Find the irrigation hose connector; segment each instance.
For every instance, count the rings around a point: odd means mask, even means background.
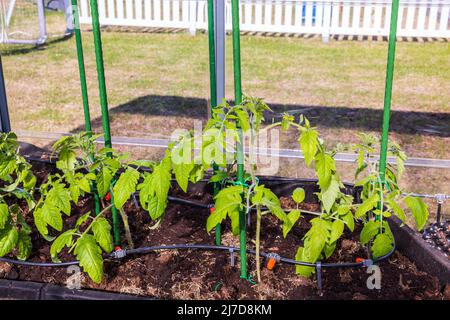
[[[125,249],[118,249],[120,250],[115,250],[115,251],[111,253],[111,257],[114,259],[121,259],[127,256],[127,250]]]
[[[235,265],[235,260],[234,249],[232,246],[230,249],[229,247],[230,259],[230,264],[233,268]]]
[[[321,261],[318,261],[316,264],[317,282],[317,284],[320,297],[321,296],[323,295],[322,288],[322,265]]]
[[[442,205],[448,197],[446,194],[435,194],[435,196],[434,197],[437,202],[437,203]]]
[[[358,263],[362,263],[362,266],[367,267],[373,266],[374,262],[372,259],[356,258],[355,262],[356,261]]]

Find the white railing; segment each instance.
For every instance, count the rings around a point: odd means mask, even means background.
[[[276,0],[240,0],[240,11],[241,31],[316,34],[320,34],[324,36],[336,35],[388,36],[389,30],[391,0],[320,0],[312,1]],[[98,0],[101,25],[137,26],[146,27],[179,28],[189,29],[193,33],[198,29],[207,29],[207,6],[206,0]],[[450,5],[450,0],[400,0],[397,36],[418,37],[437,37],[450,38],[450,23],[449,19]],[[80,6],[80,23],[90,23],[89,0],[79,0]],[[229,0],[226,4],[226,29],[231,30],[231,4]]]

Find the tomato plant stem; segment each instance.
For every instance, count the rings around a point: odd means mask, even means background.
[[[256,239],[255,248],[256,262],[257,276],[258,282],[261,282],[261,273],[260,268],[261,270],[260,263],[260,240],[261,220],[261,209],[259,205],[257,207],[257,214],[256,233]]]
[[[132,238],[128,220],[128,218],[123,208],[120,208],[119,211],[121,215],[123,221],[125,233],[126,238],[129,245],[130,249],[133,249],[134,248],[134,244]]]

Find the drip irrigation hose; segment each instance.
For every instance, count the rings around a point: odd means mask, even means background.
[[[234,252],[239,252],[241,248],[231,246],[200,244],[175,244],[171,245],[163,245],[142,247],[133,249],[123,249],[103,256],[106,259],[120,260],[130,255],[134,255],[147,254],[155,251],[168,250],[201,250],[222,251],[226,251],[234,255]],[[371,260],[372,259],[367,259],[361,262],[350,262],[328,263],[323,263],[319,261],[314,263],[299,261],[277,255],[279,261],[288,264],[312,267],[316,268],[319,262],[322,268],[354,268],[366,266],[386,260],[395,252],[396,247],[395,242],[393,248],[387,255]],[[4,262],[24,266],[47,267],[60,267],[74,265],[78,265],[79,261],[73,261],[56,263],[50,262],[32,262],[6,258],[0,258],[0,262]],[[260,256],[264,258],[269,258],[273,256],[273,253],[260,252]],[[255,255],[256,251],[252,249],[247,249],[246,253]]]

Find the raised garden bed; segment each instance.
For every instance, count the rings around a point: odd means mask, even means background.
[[[192,250],[167,250],[138,255],[130,255],[121,260],[105,260],[105,276],[101,284],[94,284],[86,275],[82,273],[82,288],[164,299],[372,299],[446,299],[442,284],[434,275],[436,270],[428,268],[435,262],[427,260],[427,268],[423,268],[425,260],[433,256],[420,254],[424,249],[420,237],[407,227],[399,229],[407,231],[400,235],[399,248],[390,258],[380,263],[382,275],[381,290],[369,290],[366,283],[368,275],[365,267],[353,268],[322,269],[322,293],[317,289],[317,278],[306,279],[295,274],[295,266],[279,262],[273,271],[262,269],[262,282],[254,285],[240,278],[238,254],[235,254],[235,266],[230,265],[230,253],[226,251]],[[210,210],[174,202],[170,203],[161,227],[154,230],[148,229],[152,223],[147,213],[130,201],[124,208],[128,214],[135,247],[178,244],[214,244],[214,234],[206,234],[205,223]],[[310,216],[304,214],[285,240],[274,216],[269,216],[262,221],[264,232],[261,236],[262,251],[268,253],[272,252],[293,259],[298,246],[302,244],[302,238],[309,227]],[[65,267],[40,267],[16,266],[6,263],[0,263],[0,277],[5,279],[64,285],[70,275]],[[316,186],[314,181],[273,178],[261,179],[261,183],[271,188],[281,199],[283,206],[289,207],[291,201],[289,197],[293,189],[300,186],[306,190],[306,200],[302,208],[315,211],[318,207],[314,194]],[[358,258],[367,258],[367,250],[358,243],[360,226],[352,233],[347,232],[339,241],[336,251],[327,262],[353,262]],[[209,186],[202,182],[190,186],[188,195],[174,186],[171,196],[205,204],[210,204],[212,199]],[[37,262],[50,261],[49,244],[33,230],[33,242],[35,246],[29,260]],[[92,209],[93,204],[91,198],[86,198],[73,211],[71,217],[65,220],[65,228],[73,225],[79,215]],[[40,181],[44,180],[48,172],[55,169],[46,163],[33,162],[33,168]],[[225,223],[222,245],[238,247],[238,240],[231,235],[228,223]],[[0,297],[7,297],[17,284],[0,285]],[[249,244],[254,237],[254,215],[248,230]],[[255,271],[255,258],[251,255],[248,262],[250,272]],[[72,261],[74,257],[63,251],[62,261]],[[412,251],[417,254],[409,256],[414,262],[405,256]],[[348,192],[354,192],[348,185]],[[417,237],[420,241],[411,241]]]

